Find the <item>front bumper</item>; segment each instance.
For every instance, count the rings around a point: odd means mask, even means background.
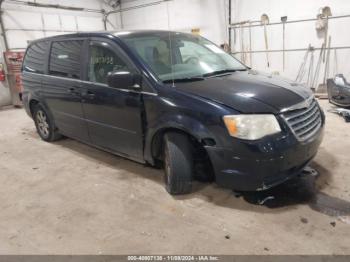
[[[310,161],[316,154],[323,137],[324,129],[324,122],[322,126],[314,136],[306,141],[300,142],[291,134],[286,134],[263,139],[259,141],[250,142],[235,140],[231,148],[217,147],[206,147],[214,169],[217,184],[221,186],[241,191],[249,191],[264,190],[279,184],[287,180],[300,173],[301,171]]]

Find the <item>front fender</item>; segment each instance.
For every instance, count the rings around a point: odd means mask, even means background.
[[[215,142],[215,135],[202,123],[198,120],[194,118],[181,114],[167,114],[158,119],[158,123],[154,126],[148,126],[145,138],[145,149],[144,156],[145,160],[151,164],[154,164],[153,149],[154,144],[156,137],[161,134],[168,130],[178,130],[188,134],[193,137],[200,143],[205,139],[213,139]]]

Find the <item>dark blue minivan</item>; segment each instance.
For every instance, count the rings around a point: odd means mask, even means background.
[[[22,68],[24,89],[23,100],[27,112],[33,119],[40,137],[46,141],[55,141],[63,135],[130,159],[155,166],[164,166],[165,172],[164,178],[167,191],[171,194],[190,193],[193,179],[204,181],[216,181],[219,185],[242,191],[264,190],[276,185],[298,174],[316,154],[322,139],[325,120],[324,114],[310,90],[285,79],[260,73],[250,69],[211,42],[199,36],[183,33],[163,31],[124,31],[120,32],[103,32],[81,33],[51,37],[34,41],[28,46]]]

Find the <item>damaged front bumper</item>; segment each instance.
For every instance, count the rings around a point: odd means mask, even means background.
[[[282,135],[253,142],[248,142],[238,141],[230,148],[207,147],[206,148],[212,163],[216,177],[216,181],[218,185],[240,191],[258,191],[267,189],[282,183],[287,180],[299,174],[312,159],[316,154],[323,137],[324,129],[323,123],[322,126],[317,133],[311,138],[303,142],[297,141],[292,134],[286,135]]]
[[[339,74],[341,75],[337,75],[334,79],[328,79],[327,82],[327,89],[329,101],[334,104],[338,106],[346,107],[350,107],[350,85],[342,74]]]

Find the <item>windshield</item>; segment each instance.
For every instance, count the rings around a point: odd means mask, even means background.
[[[246,67],[230,55],[214,44],[202,37],[183,33],[164,32],[123,35],[121,39],[145,61],[151,68],[160,80],[164,81],[196,78],[211,75],[216,72],[221,73],[238,70],[245,70]]]

